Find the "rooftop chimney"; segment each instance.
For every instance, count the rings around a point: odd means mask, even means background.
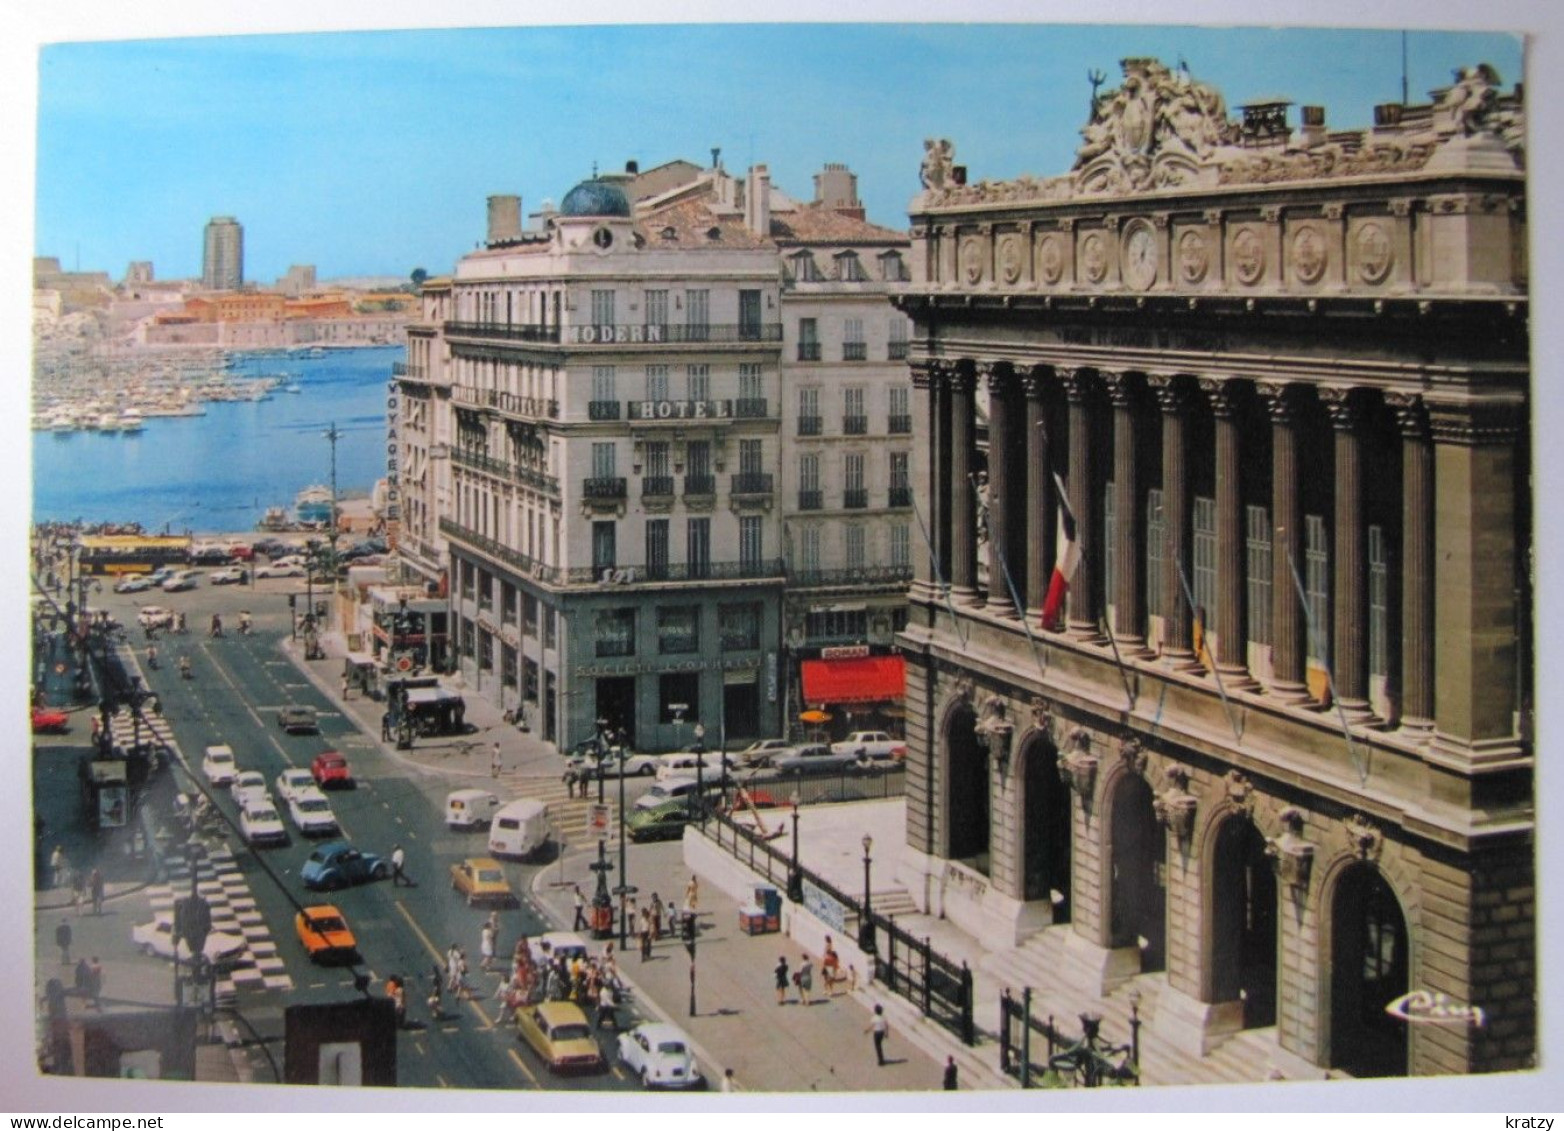
[[[638,160],[631,159],[626,162],[625,171],[628,175],[635,176],[639,174],[639,167]]]
[[[763,164],[750,167],[745,194],[745,224],[753,233],[767,238],[770,233],[771,209],[769,172],[767,166]]]
[[[501,243],[519,240],[522,234],[521,219],[521,197],[517,195],[492,195],[487,198],[488,210],[488,226],[487,243],[491,246]]]

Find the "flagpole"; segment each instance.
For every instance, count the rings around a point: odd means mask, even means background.
[[[1099,620],[1099,626],[1107,637],[1111,647],[1127,696],[1127,712],[1133,713],[1136,703],[1136,697],[1131,685],[1129,675],[1123,663],[1116,641],[1105,616]]]
[[[1040,652],[1037,640],[1030,631],[1025,608],[1008,567],[1003,541],[998,538],[994,525],[990,522],[989,537],[994,540],[999,552],[997,556],[1004,579],[1014,607],[1027,638],[1040,674],[1045,676],[1047,670],[1046,653]],[[976,480],[976,475],[971,475],[969,480],[981,506],[981,493]]]
[[[949,588],[939,570],[938,557],[920,511],[914,498],[912,508],[916,517],[929,554],[930,569],[943,594],[945,603],[950,614],[959,639],[963,647],[967,642],[967,638],[950,596]]]
[[[1219,694],[1237,742],[1242,743],[1242,734],[1235,717],[1214,659],[1210,666],[1210,670],[1215,679]],[[1186,602],[1194,617],[1197,607],[1194,601],[1191,586],[1183,568],[1181,557],[1174,556],[1174,560]],[[1202,621],[1202,643],[1204,644],[1205,625]]]
[[[1331,696],[1353,765],[1359,776],[1361,784],[1366,784],[1367,772],[1361,760],[1343,709],[1337,695],[1328,654],[1321,657],[1321,665],[1325,673]],[[1310,638],[1315,638],[1315,624],[1307,594],[1293,554],[1289,546],[1287,553],[1289,569],[1295,584],[1305,618],[1306,628]]]

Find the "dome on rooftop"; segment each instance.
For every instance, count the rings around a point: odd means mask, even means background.
[[[567,193],[560,205],[559,211],[562,216],[598,217],[603,216],[628,217],[632,215],[630,203],[624,191],[617,185],[594,178],[578,184]]]

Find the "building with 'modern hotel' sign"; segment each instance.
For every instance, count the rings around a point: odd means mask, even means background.
[[[1528,1068],[1536,1052],[1529,350],[1522,98],[1487,67],[1465,69],[1428,104],[1380,106],[1373,129],[1335,132],[1313,106],[1291,130],[1285,101],[1227,109],[1221,93],[1151,59],[1125,59],[1122,85],[1096,98],[1074,169],[1058,178],[969,183],[950,142],[931,141],[913,210],[913,280],[900,303],[913,320],[915,472],[933,545],[915,559],[911,622],[899,638],[908,663],[908,886],[922,909],[1045,953],[1102,995],[1144,994],[1157,1031],[1201,1053],[1245,1029],[1266,1029],[1289,1054],[1357,1076]],[[1079,559],[1056,623],[1041,623],[1052,574],[1071,525]]]

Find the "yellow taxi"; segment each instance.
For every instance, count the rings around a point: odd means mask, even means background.
[[[552,1072],[596,1071],[605,1068],[605,1061],[595,1040],[586,1015],[574,1003],[549,1001],[523,1008],[517,1012],[516,1019],[520,1038],[530,1045]]]
[[[334,905],[318,905],[305,908],[296,915],[295,924],[298,936],[312,961],[323,962],[334,960],[352,961],[356,954],[356,939],[340,911]]]
[[[451,880],[453,889],[464,896],[469,906],[481,903],[492,903],[509,906],[516,902],[501,864],[495,858],[469,858],[451,866]]]

